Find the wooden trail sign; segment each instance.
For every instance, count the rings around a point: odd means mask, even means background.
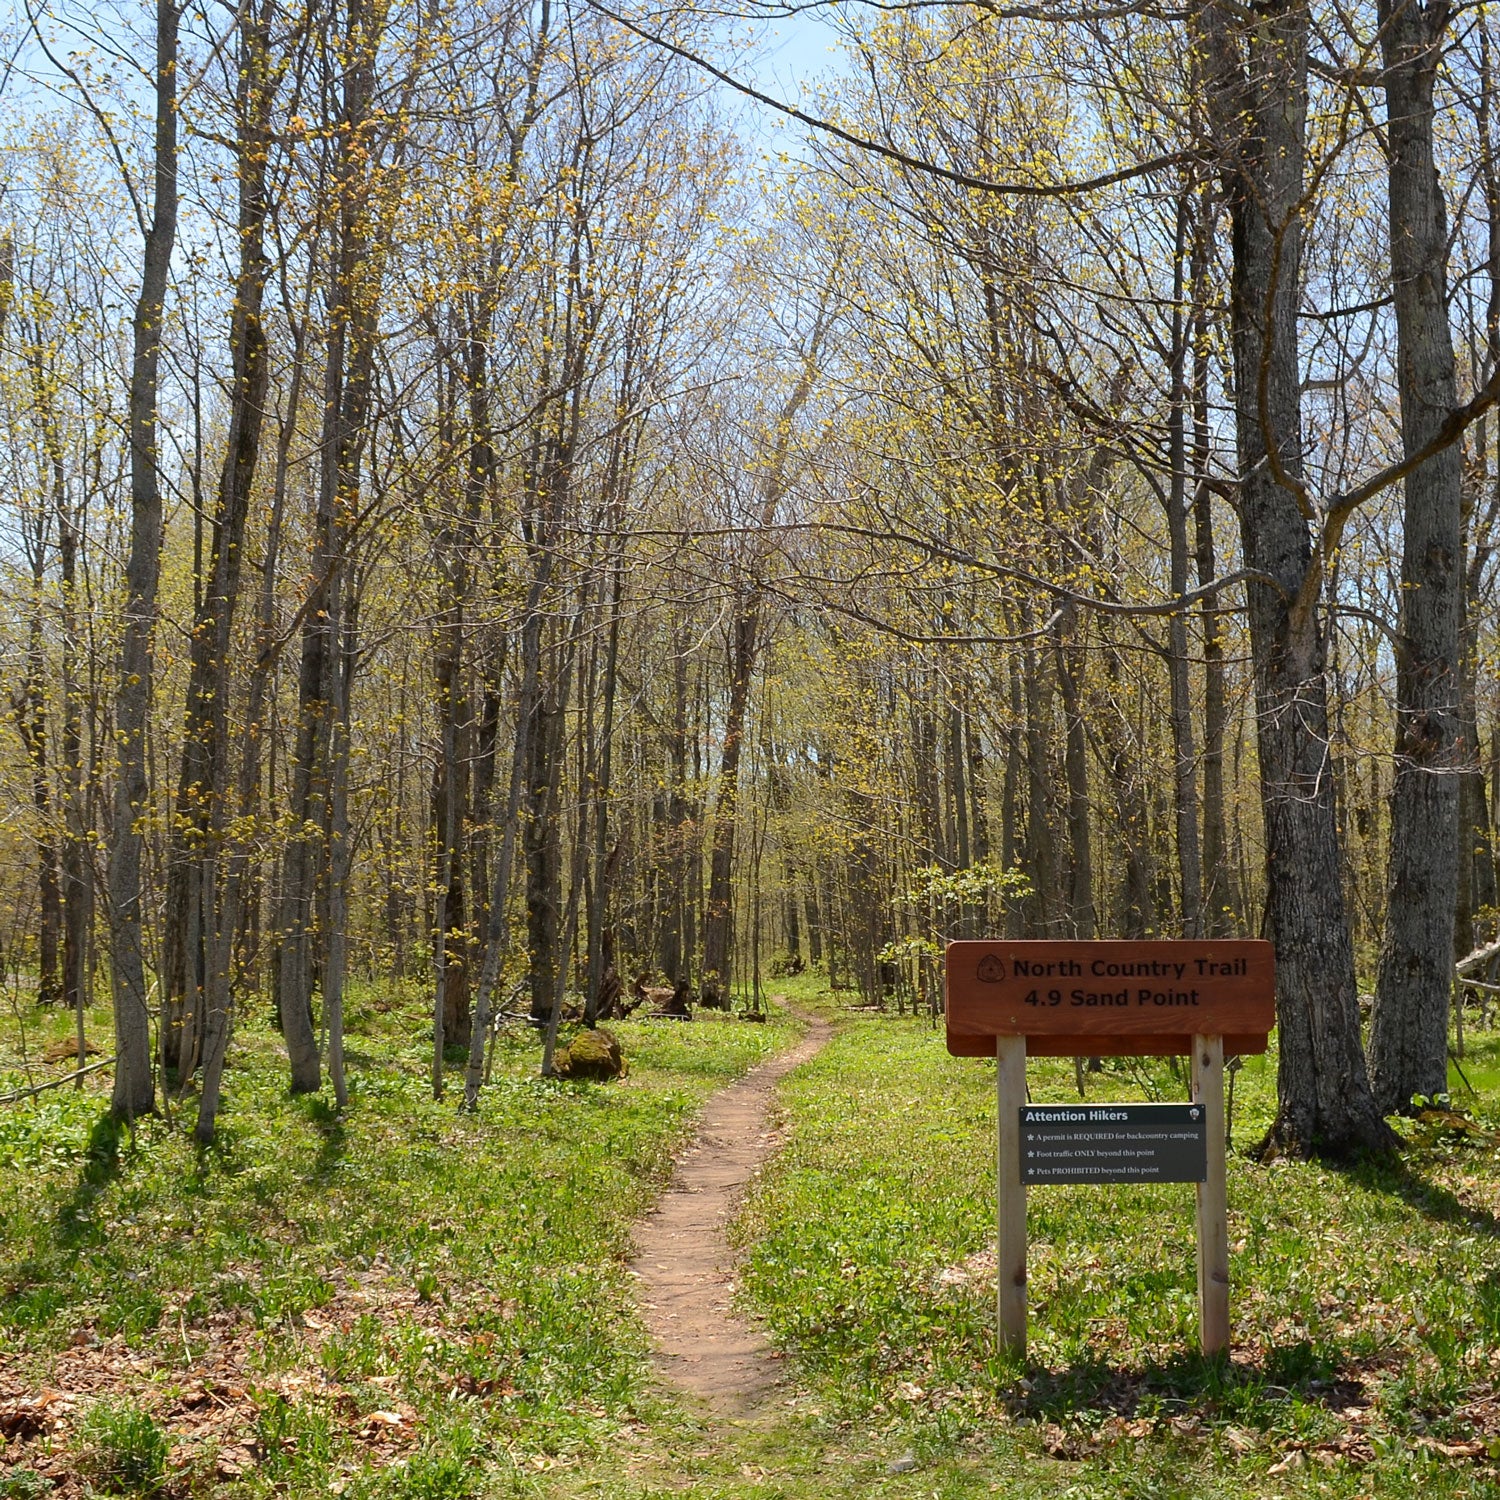
[[[1194,1033],[1223,1036],[1228,1054],[1264,1053],[1275,1018],[1273,949],[1269,942],[1258,940],[993,941],[949,943],[946,966],[947,1044],[954,1056],[989,1056],[998,1036],[1024,1036],[1034,1056],[1186,1055]]]
[[[1197,1185],[1197,1246],[1200,1343],[1206,1354],[1229,1345],[1227,1196],[1223,1080],[1225,1054],[1264,1053],[1275,1018],[1274,952],[1270,943],[1258,940],[1193,940],[1071,942],[990,940],[949,943],[946,967],[947,1046],[955,1056],[997,1056],[999,1238],[997,1276],[1001,1344],[1023,1354],[1026,1342],[1026,1056],[1191,1055],[1192,1105],[1201,1112],[1205,1161]],[[1081,1166],[1075,1180],[1092,1180]]]

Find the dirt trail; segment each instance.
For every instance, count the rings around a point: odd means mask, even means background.
[[[768,1119],[776,1085],[787,1073],[819,1052],[831,1033],[829,1023],[815,1018],[801,1043],[763,1063],[707,1102],[691,1145],[678,1160],[671,1183],[653,1213],[637,1225],[632,1271],[639,1278],[638,1303],[657,1350],[658,1366],[667,1379],[724,1414],[743,1415],[753,1411],[775,1388],[780,1375],[769,1345],[757,1329],[734,1314],[737,1262],[724,1233],[751,1176],[778,1144]]]

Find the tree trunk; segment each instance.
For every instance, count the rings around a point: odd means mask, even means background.
[[[623,587],[623,561],[618,555],[618,542],[611,542],[615,555],[611,569],[608,634],[605,653],[603,695],[603,717],[593,779],[592,848],[592,878],[588,917],[588,968],[585,994],[586,1024],[595,1024],[601,987],[604,983],[607,959],[607,937],[614,863],[609,846],[609,800],[611,796],[621,610]]]
[[[530,1012],[533,1022],[544,1026],[550,1019],[556,985],[562,912],[562,865],[561,834],[556,812],[562,768],[562,748],[566,693],[561,685],[562,665],[556,663],[553,680],[545,685],[537,704],[524,803],[524,843],[526,882],[527,944],[530,966]]]
[[[88,975],[88,952],[94,905],[93,869],[89,858],[82,720],[82,687],[78,679],[77,564],[79,533],[76,517],[64,494],[58,513],[62,616],[61,679],[63,698],[61,737],[64,810],[62,861],[63,932],[62,977],[64,1003],[75,1013],[79,1069],[85,1065],[84,1013],[91,999]],[[80,1075],[75,1086],[84,1086]]]
[[[196,1070],[209,1010],[228,1008],[230,978],[209,959],[226,951],[220,943],[222,844],[229,821],[229,716],[233,626],[242,586],[244,538],[258,463],[270,369],[262,308],[270,264],[265,254],[269,125],[275,90],[269,53],[270,6],[257,15],[250,7],[242,14],[236,106],[238,125],[238,220],[240,259],[230,319],[231,372],[228,433],[213,517],[209,569],[193,624],[180,776],[169,850],[168,925],[159,1054],[164,1067],[176,1068],[183,1088]]]
[[[40,418],[42,447],[50,482],[52,515],[57,525],[60,584],[60,770],[62,807],[60,896],[62,911],[60,990],[62,1001],[75,1014],[79,1048],[78,1068],[85,1066],[84,1011],[88,1003],[87,952],[93,914],[93,877],[88,855],[82,709],[85,689],[79,678],[78,561],[81,539],[81,515],[70,500],[67,465],[55,394],[44,363],[42,340],[34,329],[27,340],[26,358],[35,406]],[[14,285],[13,248],[8,236],[0,239],[0,281]],[[84,1087],[81,1075],[75,1086]]]
[[[1232,227],[1231,319],[1238,468],[1238,506],[1245,563],[1276,580],[1248,584],[1249,624],[1255,675],[1261,794],[1266,833],[1268,926],[1276,948],[1279,1034],[1278,1109],[1265,1149],[1338,1155],[1390,1147],[1393,1141],[1371,1094],[1361,1046],[1354,966],[1328,761],[1325,642],[1318,611],[1320,589],[1304,507],[1297,327],[1301,292],[1301,226],[1307,99],[1307,12],[1300,0],[1270,0],[1247,30],[1243,57],[1230,10],[1216,0],[1196,12],[1209,74],[1206,91],[1217,137]]]
[[[1386,1113],[1447,1092],[1447,1035],[1457,888],[1459,788],[1463,754],[1459,623],[1462,604],[1462,447],[1454,442],[1424,461],[1405,478],[1396,700],[1397,720],[1386,921],[1378,969],[1369,1053],[1375,1099]],[[1382,0],[1379,11],[1387,111],[1392,276],[1398,339],[1398,371],[1404,452],[1411,456],[1432,441],[1457,405],[1455,365],[1447,315],[1447,215],[1434,155],[1434,86],[1450,12],[1446,0],[1416,6]]]
[[[12,700],[15,719],[27,757],[36,831],[34,841],[38,883],[36,1000],[39,1005],[54,1005],[63,994],[58,965],[63,916],[49,765],[43,608],[44,576],[48,529],[44,518],[24,544],[33,551],[31,596],[28,606],[27,644],[21,685]]]
[[[1174,273],[1170,382],[1169,441],[1171,471],[1166,499],[1169,540],[1170,591],[1175,598],[1188,592],[1191,555],[1189,537],[1188,458],[1190,320],[1185,308],[1192,268],[1192,182],[1183,184],[1178,202]],[[1180,935],[1191,938],[1202,935],[1202,865],[1198,826],[1199,807],[1196,746],[1194,742],[1187,614],[1179,609],[1168,618],[1168,660],[1174,780],[1174,808],[1179,880]]]
[[[1212,595],[1204,597],[1200,609],[1204,671],[1203,683],[1202,834],[1201,850],[1203,933],[1210,937],[1229,936],[1238,926],[1232,903],[1233,880],[1225,811],[1224,747],[1228,722],[1227,691],[1220,601]],[[1208,379],[1212,353],[1207,304],[1211,246],[1217,210],[1210,189],[1204,188],[1195,225],[1191,282],[1193,307],[1193,511],[1196,581],[1201,588],[1217,579],[1211,491],[1209,481],[1211,442]]]
[[[328,940],[323,979],[324,1011],[328,1042],[328,1068],[337,1110],[345,1109],[348,1099],[345,1071],[343,1006],[347,964],[348,889],[353,866],[348,801],[350,716],[353,682],[358,660],[358,592],[353,591],[344,613],[336,667],[335,710],[331,744],[328,883]]]
[[[368,129],[375,85],[375,64],[384,13],[366,0],[350,0],[345,14],[349,62],[343,76],[343,98],[335,168],[336,222],[325,359],[324,410],[312,560],[313,594],[303,619],[296,746],[289,800],[292,828],[284,858],[278,929],[281,944],[278,999],[294,1094],[315,1091],[321,1085],[321,1061],[311,1012],[316,968],[314,943],[319,935],[318,910],[328,871],[329,800],[335,759],[347,753],[347,737],[335,733],[347,563],[358,500],[375,350],[379,257],[372,253],[368,196],[375,165]]]
[[[761,599],[757,588],[739,601],[733,620],[729,653],[730,693],[725,722],[715,803],[708,893],[703,926],[702,1004],[727,1006],[731,980],[729,966],[733,927],[732,876],[738,813],[739,769],[747,710],[757,652]]]
[[[520,656],[521,679],[517,699],[517,719],[506,805],[500,824],[502,834],[489,894],[485,954],[477,995],[465,1079],[464,1109],[476,1109],[483,1073],[485,1038],[491,1026],[494,994],[510,938],[509,895],[527,769],[531,763],[531,738],[535,734],[540,685],[543,608],[551,579],[556,552],[545,520],[532,555],[533,573],[522,618]]]
[[[1047,936],[1053,933],[1053,916],[1058,903],[1059,875],[1051,818],[1053,794],[1048,738],[1051,703],[1036,651],[1028,646],[1020,656],[1024,705],[1024,731],[1027,798],[1023,861],[1032,883],[1032,892],[1026,903],[1027,936]]]
[[[155,108],[152,219],[145,239],[142,280],[133,320],[133,353],[128,405],[130,464],[131,523],[114,724],[118,750],[109,869],[111,971],[113,977],[116,1062],[111,1108],[116,1117],[130,1119],[155,1109],[155,1090],[145,958],[142,863],[149,794],[146,739],[153,687],[153,630],[156,616],[163,520],[158,468],[158,388],[166,287],[176,234],[178,203],[177,116],[178,7],[174,0],[158,0],[156,11]]]
[[[1112,649],[1105,654],[1106,674],[1113,693],[1108,699],[1099,700],[1095,718],[1101,750],[1114,796],[1116,826],[1124,857],[1120,898],[1122,916],[1118,936],[1142,938],[1159,929],[1154,892],[1154,864],[1150,847],[1148,810],[1145,792],[1144,752],[1118,705],[1123,673],[1118,652]]]
[[[466,898],[465,826],[468,820],[471,708],[463,683],[464,596],[467,568],[453,560],[450,598],[438,630],[434,656],[441,749],[433,787],[432,823],[436,836],[437,917],[433,937],[437,983],[440,991],[441,1037],[436,1043],[435,1069],[441,1067],[441,1047],[450,1044],[467,1048],[471,1033],[469,986],[470,937]],[[440,1095],[440,1073],[435,1075],[435,1087]]]
[[[1078,655],[1066,638],[1066,626],[1060,626],[1056,646],[1056,666],[1064,717],[1064,770],[1067,787],[1067,821],[1070,850],[1069,924],[1072,937],[1090,941],[1096,936],[1097,920],[1093,892],[1093,868],[1086,728],[1084,721],[1079,678],[1081,674]]]

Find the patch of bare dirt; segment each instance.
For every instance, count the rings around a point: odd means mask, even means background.
[[[780,1381],[776,1357],[761,1332],[738,1315],[732,1306],[737,1284],[737,1259],[726,1238],[726,1229],[753,1174],[773,1152],[777,1143],[770,1117],[776,1086],[789,1072],[818,1053],[832,1031],[827,1022],[814,1019],[800,1044],[770,1059],[707,1101],[692,1143],[679,1158],[670,1184],[655,1210],[637,1226],[632,1272],[638,1277],[638,1303],[656,1348],[659,1369],[671,1382],[725,1415],[748,1415],[767,1400]]]

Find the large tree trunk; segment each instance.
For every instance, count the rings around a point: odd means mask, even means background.
[[[1266,1149],[1337,1155],[1390,1146],[1392,1139],[1372,1096],[1361,1046],[1354,966],[1329,766],[1324,637],[1318,612],[1320,589],[1305,510],[1297,333],[1301,291],[1301,225],[1307,100],[1307,12],[1301,0],[1272,0],[1246,29],[1244,53],[1229,8],[1216,0],[1197,12],[1232,229],[1231,319],[1238,460],[1238,506],[1245,563],[1275,580],[1248,584],[1249,622],[1255,677],[1261,792],[1266,832],[1268,925],[1276,948],[1279,1034],[1278,1111]]]
[[[176,235],[178,203],[177,116],[178,7],[174,0],[158,0],[156,11],[155,110],[152,219],[145,240],[142,281],[133,319],[133,352],[128,404],[131,495],[131,524],[114,725],[118,750],[109,869],[111,971],[113,977],[116,1062],[111,1108],[116,1116],[128,1119],[155,1109],[155,1094],[145,960],[142,863],[149,794],[146,741],[153,687],[153,631],[156,615],[163,521],[158,469],[158,381],[167,279]]]
[[[276,585],[287,494],[292,443],[297,430],[306,370],[301,356],[305,325],[290,317],[294,355],[283,426],[278,441],[269,517],[262,559],[255,637],[255,654],[246,691],[233,831],[222,836],[213,874],[215,886],[222,889],[221,905],[206,963],[207,973],[227,979],[228,988],[210,995],[205,1010],[201,1084],[194,1140],[205,1145],[214,1140],[237,987],[253,985],[255,944],[258,935],[260,771],[267,744],[267,722],[274,667],[281,644],[276,627]]]
[[[1378,971],[1369,1053],[1374,1096],[1386,1112],[1447,1092],[1447,1036],[1457,884],[1459,787],[1462,760],[1460,650],[1462,594],[1462,448],[1455,442],[1427,459],[1406,476],[1396,693],[1397,720],[1386,921]],[[1382,0],[1379,11],[1386,97],[1390,195],[1390,254],[1398,339],[1398,371],[1404,452],[1411,456],[1430,444],[1457,405],[1455,364],[1447,316],[1447,215],[1434,157],[1434,85],[1450,11],[1444,0],[1421,5]]]

